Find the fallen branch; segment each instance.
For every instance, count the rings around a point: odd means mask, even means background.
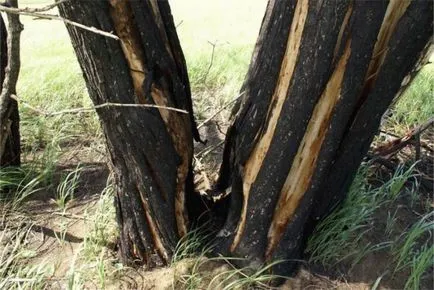
[[[27,8],[22,9],[10,7],[0,6],[0,11],[5,12],[9,14],[13,14],[26,16],[30,16],[44,19],[55,20],[61,21],[65,23],[91,32],[117,40],[119,40],[118,36],[114,35],[113,33],[104,31],[96,28],[87,26],[53,14],[40,13],[40,11],[45,11],[51,9],[56,6],[69,0],[63,0],[51,5],[41,8],[33,8],[35,9]]]
[[[152,104],[133,104],[113,103],[109,103],[109,102],[90,107],[83,107],[79,108],[67,109],[55,112],[47,112],[39,108],[36,108],[21,100],[15,95],[10,97],[19,102],[24,106],[41,115],[48,117],[61,115],[65,114],[69,114],[86,113],[93,112],[98,109],[110,107],[122,107],[145,108],[150,108],[163,109],[177,112],[185,114],[189,113],[185,110],[172,107],[161,106]]]
[[[434,149],[430,147],[429,143],[424,140],[420,140],[420,138],[419,136],[419,140],[415,140],[417,144],[414,146],[417,146],[416,149],[417,149],[418,145],[423,148],[431,152],[434,152]],[[403,137],[397,135],[393,133],[382,130],[379,131],[379,133],[385,135],[389,136],[400,139]]]
[[[416,127],[404,136],[393,140],[381,145],[374,149],[374,152],[379,156],[387,156],[393,154],[397,152],[408,145],[413,144],[419,140],[420,134],[426,130],[434,124],[434,116],[426,122]]]

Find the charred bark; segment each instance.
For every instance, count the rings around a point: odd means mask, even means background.
[[[189,225],[186,203],[187,194],[193,191],[192,169],[193,137],[199,138],[193,116],[189,82],[184,57],[179,43],[168,2],[155,0],[137,1],[103,0],[99,1],[77,0],[59,5],[59,9],[62,16],[85,25],[114,33],[120,40],[109,38],[75,27],[67,25],[74,49],[83,72],[90,96],[95,105],[106,103],[139,104],[151,104],[182,109],[189,113],[182,113],[167,109],[120,107],[105,107],[97,110],[107,142],[108,149],[115,178],[117,218],[120,229],[120,248],[124,263],[151,263],[151,255],[156,251],[163,262],[168,262],[180,236],[186,235]]]
[[[224,226],[218,235],[218,250],[225,255],[246,258],[239,264],[255,268],[269,261],[286,260],[273,267],[276,274],[290,275],[302,257],[306,242],[318,221],[327,215],[344,197],[380,123],[381,117],[425,55],[431,41],[433,5],[431,1],[340,1],[334,0],[312,1],[278,1],[270,0],[268,5],[250,67],[243,88],[244,96],[233,112],[234,120],[228,132],[217,191],[231,189],[229,212]]]
[[[2,93],[0,97],[0,167],[13,166],[20,166],[20,135],[19,124],[20,120],[17,101],[10,97],[16,94],[16,84],[18,77],[20,66],[19,51],[20,33],[22,29],[18,15],[8,15],[9,19],[9,27],[12,34],[8,42],[8,35],[6,26],[0,14],[0,83],[2,86]],[[16,7],[16,1],[10,1],[12,6]],[[8,69],[9,58],[13,58]],[[7,68],[8,70],[6,84],[5,82]],[[8,53],[8,47],[12,47]]]
[[[274,260],[286,260],[272,267],[277,274],[291,274],[303,254],[306,242],[318,221],[327,215],[343,198],[378,128],[382,115],[425,56],[432,34],[432,2],[422,0],[408,1],[288,0],[280,1],[270,0],[268,5],[247,77],[242,89],[244,96],[234,109],[234,121],[228,132],[217,191],[232,191],[224,203],[228,205],[226,222],[217,236],[219,253],[245,258],[241,264],[255,268]],[[185,109],[188,115],[161,108],[104,107],[97,110],[106,137],[117,188],[116,201],[122,256],[126,262],[148,263],[154,250],[167,262],[179,237],[185,234],[188,228],[188,212],[195,209],[186,199],[193,190],[191,167],[193,137],[198,138],[192,112],[190,91],[185,63],[167,1],[147,0],[139,1],[104,0],[100,1],[77,0],[59,5],[62,16],[83,24],[116,34],[120,41],[67,25],[93,103],[154,104]],[[218,216],[226,211],[219,206]]]

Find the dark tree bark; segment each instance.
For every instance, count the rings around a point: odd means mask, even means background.
[[[318,221],[330,212],[344,197],[363,158],[367,152],[385,111],[414,72],[425,55],[432,35],[432,1],[341,1],[335,0],[313,1],[271,1],[268,5],[250,67],[243,87],[244,97],[233,111],[234,121],[228,132],[217,191],[230,189],[229,211],[224,228],[218,233],[219,245],[218,250],[224,254],[245,258],[240,264],[254,268],[272,260],[287,260],[274,266],[275,273],[286,275],[291,273],[303,255],[306,242]]]
[[[116,186],[116,203],[118,223],[120,227],[120,249],[124,262],[142,264],[151,262],[150,256],[156,251],[163,262],[168,262],[180,236],[184,236],[188,229],[188,217],[186,207],[186,192],[192,192],[193,183],[191,163],[193,151],[193,137],[198,138],[197,130],[192,113],[191,95],[185,61],[179,42],[168,3],[164,1],[147,0],[140,1],[103,0],[99,1],[77,0],[60,4],[60,14],[64,17],[91,27],[113,33],[118,36],[119,40],[106,37],[72,26],[67,26],[77,57],[83,71],[91,99],[95,105],[106,103],[139,104],[153,104],[166,107],[175,107],[189,112],[183,113],[163,108],[129,107],[105,107],[97,110],[107,142]]]
[[[19,50],[20,33],[22,29],[18,15],[8,15],[9,19],[9,28],[14,30],[14,34],[10,40],[10,44],[14,46],[12,49],[12,55],[8,56],[8,35],[5,24],[0,14],[0,83],[2,86],[2,93],[0,97],[0,167],[13,166],[20,166],[20,142],[19,119],[18,103],[10,96],[16,94],[16,84],[20,67]],[[8,65],[8,58],[12,57],[12,63],[8,70],[7,83],[4,83],[6,75],[6,69]],[[16,7],[16,1],[10,1],[12,6]]]

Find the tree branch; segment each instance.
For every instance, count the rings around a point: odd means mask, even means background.
[[[56,3],[47,6],[42,8],[27,8],[21,9],[14,7],[10,7],[0,6],[0,10],[9,14],[29,16],[45,19],[56,20],[64,22],[66,24],[72,25],[91,32],[104,36],[117,40],[120,40],[117,36],[112,33],[101,30],[94,27],[89,27],[84,25],[59,16],[51,14],[41,13],[39,12],[49,10],[62,3],[69,1],[70,0],[61,0]]]
[[[420,134],[434,124],[434,116],[424,123],[416,127],[404,136],[393,140],[381,145],[374,149],[374,152],[379,156],[386,156],[395,153],[403,148],[408,145],[418,140]]]

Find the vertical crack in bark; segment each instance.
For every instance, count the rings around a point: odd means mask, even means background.
[[[298,55],[306,19],[307,17],[309,0],[299,0],[296,5],[294,16],[292,21],[286,49],[279,75],[276,88],[271,99],[268,114],[268,123],[265,132],[261,137],[247,161],[244,169],[243,186],[243,203],[241,215],[238,224],[235,237],[230,250],[233,252],[239,243],[245,227],[248,201],[250,190],[252,185],[255,181],[270,146],[283,105],[289,90],[291,81],[295,68],[298,59]]]
[[[192,148],[188,143],[191,138],[191,128],[189,128],[188,115],[182,115],[175,112],[163,109],[159,109],[160,114],[172,139],[176,151],[182,160],[177,168],[177,173],[175,201],[175,211],[178,233],[182,238],[187,232],[188,219],[185,207],[185,185],[188,175],[190,165],[190,161],[193,153]],[[142,85],[147,73],[146,66],[143,48],[140,42],[139,32],[137,31],[130,5],[127,1],[117,0],[109,0],[112,8],[111,13],[116,32],[122,44],[123,51],[129,65],[132,79],[136,94],[142,104],[146,102],[145,93]],[[165,92],[152,84],[151,89],[151,96],[156,105],[163,106],[170,106],[170,92]],[[168,54],[173,58],[168,41],[167,35],[161,32],[162,26],[161,17],[157,2],[150,1],[156,21],[161,23],[156,25],[158,26],[164,42],[168,50]]]
[[[150,214],[151,210],[147,200],[144,196],[144,195],[141,184],[136,186],[140,193],[140,197],[142,201],[143,208],[146,216],[146,218],[155,247],[159,255],[167,265],[168,261],[169,263],[169,256],[166,250],[160,237],[160,236],[157,225]]]
[[[395,29],[398,22],[410,4],[411,0],[390,0],[381,26],[378,34],[377,39],[372,54],[370,63],[367,71],[363,89],[361,95],[359,99],[359,106],[356,107],[359,108],[369,94],[374,85],[378,75],[388,51],[389,42]]]
[[[346,28],[348,24],[350,18],[352,14],[353,8],[353,2],[351,2],[348,7],[348,9],[344,17],[344,19],[341,25],[341,27],[338,36],[335,48],[334,50],[333,59],[332,63],[334,64],[338,55],[339,51],[341,47],[342,42],[342,38],[344,34]]]
[[[290,219],[294,214],[304,194],[307,190],[309,186],[316,167],[316,163],[318,159],[322,145],[328,130],[334,108],[339,100],[341,95],[341,88],[342,82],[346,69],[347,62],[351,53],[351,40],[348,40],[343,53],[332,75],[313,112],[305,133],[281,192],[268,233],[268,243],[266,251],[266,259],[269,259],[280,240]]]

